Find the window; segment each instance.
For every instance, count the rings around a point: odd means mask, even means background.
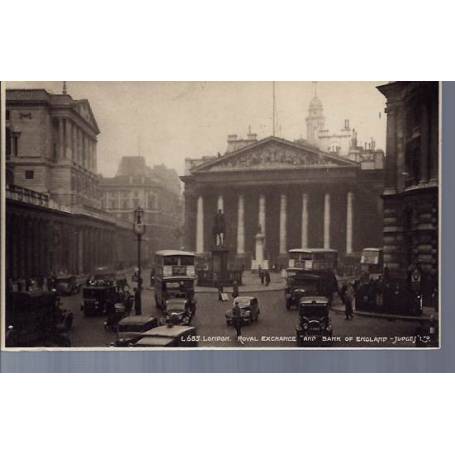
[[[11,136],[10,129],[8,128],[6,128],[6,156],[8,159],[11,155]]]
[[[34,171],[32,170],[26,170],[25,173],[25,179],[34,179]]]
[[[157,208],[157,199],[155,194],[151,192],[148,195],[148,209],[150,209],[152,210]]]
[[[6,110],[6,120],[10,120],[10,111],[8,110]]]

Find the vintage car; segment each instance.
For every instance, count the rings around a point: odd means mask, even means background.
[[[298,269],[292,268],[287,270],[287,285],[285,290],[286,306],[288,310],[294,307],[298,307],[301,298],[307,296],[325,296],[325,292],[323,280],[323,276],[319,273],[315,272],[309,272]]]
[[[134,315],[132,316],[128,316],[120,320],[117,325],[117,339],[110,346],[125,347],[131,345],[140,339],[143,335],[143,333],[158,326],[158,320],[156,317],[148,315]]]
[[[260,310],[258,300],[256,297],[248,296],[242,296],[236,297],[233,301],[233,308],[227,311],[225,315],[227,325],[233,325],[233,309],[237,303],[239,304],[241,319],[242,324],[250,324],[253,322],[257,321],[260,313]]]
[[[66,296],[76,294],[78,294],[80,290],[80,284],[78,284],[76,277],[73,275],[67,275],[63,276],[59,276],[55,279],[54,284],[57,293],[61,296]]]
[[[60,300],[56,292],[50,292],[39,290],[29,292],[8,292],[5,297],[6,309],[5,315],[7,331],[5,343],[7,347],[67,347],[71,346],[71,342],[69,334],[72,327],[73,319],[73,313],[62,308]]]
[[[198,345],[198,340],[196,328],[191,326],[171,325],[162,325],[164,326],[159,326],[144,333],[142,337],[132,345],[135,347],[141,348],[158,347],[194,347]]]
[[[115,271],[108,267],[100,267],[96,268],[94,273],[93,278],[95,282],[103,282],[107,284],[114,284],[117,278],[117,275]]]
[[[329,340],[325,342],[323,337],[331,339],[333,331],[329,315],[329,303],[327,298],[322,296],[309,296],[300,298],[299,305],[299,320],[296,330],[297,346],[316,346],[330,344]]]
[[[191,322],[194,315],[195,302],[194,299],[190,300],[183,296],[171,298],[166,300],[164,320],[163,323],[171,322],[174,325],[190,325]]]
[[[83,300],[81,305],[81,309],[84,313],[85,316],[90,316],[107,314],[110,308],[117,303],[117,294],[115,286],[106,284],[100,284],[98,285],[90,285],[83,288]]]

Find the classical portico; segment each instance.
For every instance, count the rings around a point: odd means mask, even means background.
[[[383,174],[376,171],[365,174],[356,163],[333,154],[325,153],[309,145],[299,144],[275,137],[268,137],[217,158],[205,161],[190,169],[187,175],[182,177],[185,184],[185,213],[186,247],[202,255],[210,251],[213,217],[218,208],[224,211],[226,225],[226,247],[234,254],[230,261],[249,267],[255,255],[255,238],[259,228],[263,235],[265,258],[270,264],[279,263],[285,264],[288,249],[298,247],[321,247],[337,249],[341,256],[358,251],[364,247],[381,245],[382,209],[379,202],[382,189]]]

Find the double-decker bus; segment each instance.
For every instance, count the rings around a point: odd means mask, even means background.
[[[163,310],[166,310],[166,301],[172,298],[183,298],[188,300],[191,305],[195,302],[194,297],[194,288],[196,275],[195,270],[195,253],[178,250],[160,250],[155,253],[155,268],[154,285],[156,306]]]
[[[335,272],[337,267],[338,258],[338,254],[337,250],[320,248],[304,248],[300,249],[293,249],[289,250],[289,268],[294,269],[299,269],[309,271],[329,271]]]
[[[360,266],[361,273],[365,275],[369,279],[377,279],[383,274],[384,262],[384,256],[382,248],[364,248],[361,253]]]

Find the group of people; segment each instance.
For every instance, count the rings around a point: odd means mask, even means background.
[[[15,278],[17,279],[9,278],[7,281],[7,287],[8,291],[13,292],[32,292],[37,290],[50,292],[55,289],[57,277],[52,273],[47,277],[42,276],[31,278]]]

